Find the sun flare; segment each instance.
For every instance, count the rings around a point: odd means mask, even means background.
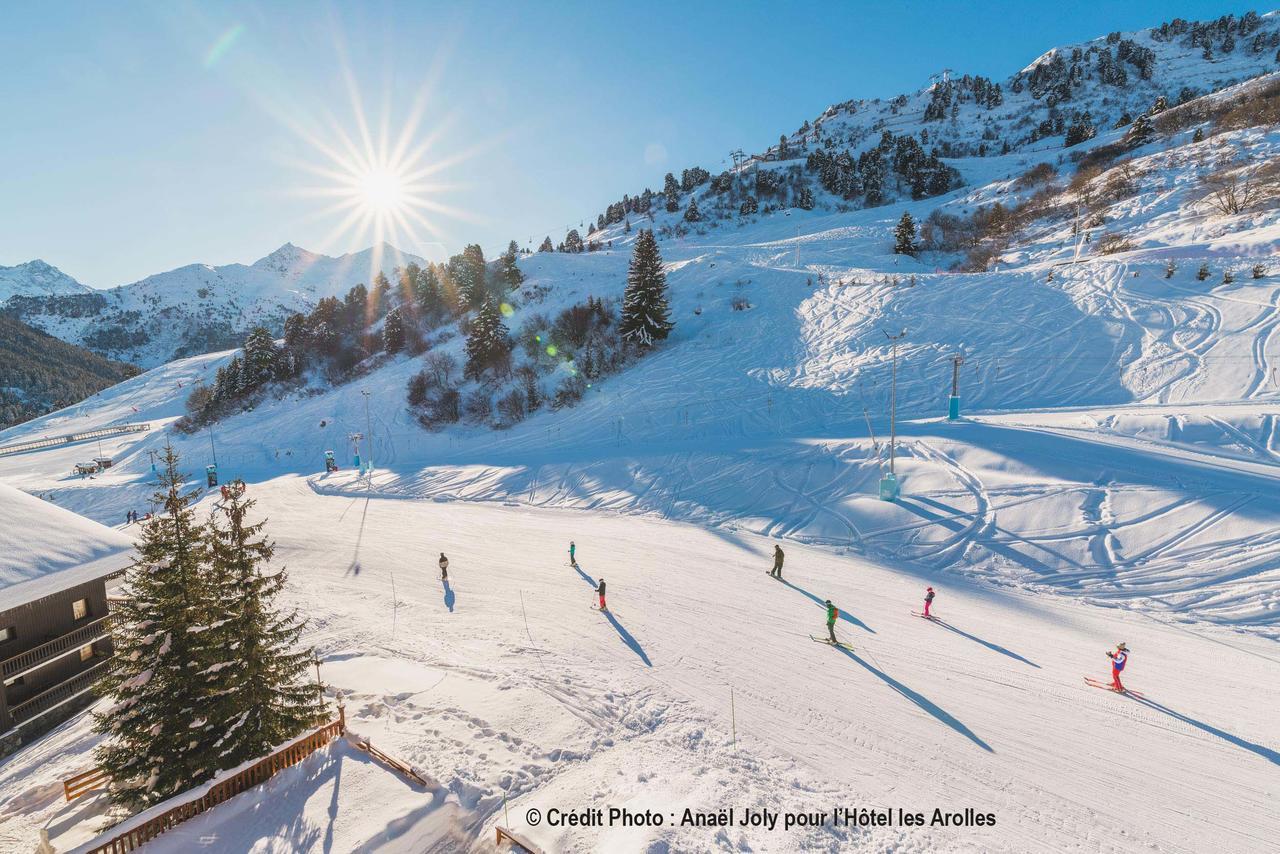
[[[355,177],[353,188],[360,202],[368,213],[375,215],[382,214],[401,213],[406,201],[404,176],[390,168],[376,168]]]

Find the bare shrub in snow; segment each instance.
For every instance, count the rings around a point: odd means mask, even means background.
[[[1137,247],[1126,235],[1114,232],[1107,232],[1099,236],[1095,244],[1095,250],[1100,254],[1113,254],[1133,250]]]
[[[497,401],[497,410],[500,418],[498,427],[509,427],[523,420],[527,414],[527,402],[524,392],[518,388],[511,390]]]
[[[1203,180],[1205,198],[1216,210],[1225,215],[1233,215],[1246,212],[1259,203],[1264,197],[1263,187],[1254,174],[1222,170],[1208,175]]]
[[[488,421],[493,415],[493,404],[491,394],[483,389],[478,389],[464,396],[462,407],[462,414],[467,423],[478,424]]]

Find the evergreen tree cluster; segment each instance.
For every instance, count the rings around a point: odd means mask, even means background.
[[[1068,127],[1065,137],[1064,146],[1071,147],[1095,137],[1097,132],[1089,113],[1085,112]]]
[[[826,148],[815,149],[807,158],[806,167],[817,174],[819,183],[829,192],[846,200],[862,198],[867,207],[878,206],[886,201],[892,188],[888,182],[894,181],[898,189],[908,191],[914,199],[928,198],[948,192],[961,183],[958,171],[942,162],[936,151],[926,154],[919,141],[912,135],[896,136],[886,130],[876,146],[863,152],[855,159],[851,152],[843,151],[833,154]]]
[[[307,682],[313,653],[296,645],[305,624],[295,612],[280,609],[275,602],[287,579],[284,570],[271,568],[273,545],[263,536],[265,521],[250,521],[253,501],[233,492],[207,522],[198,520],[191,506],[200,490],[185,491],[177,453],[166,446],[155,503],[164,509],[143,526],[136,563],[126,574],[124,595],[116,609],[113,635],[117,653],[99,689],[114,702],[95,718],[95,730],[105,736],[94,757],[112,779],[108,795],[115,806],[134,813],[208,780],[219,772],[260,756],[322,720],[325,713],[318,685]]]
[[[189,432],[254,403],[273,384],[299,383],[308,373],[318,373],[331,383],[351,380],[360,365],[377,354],[420,353],[425,349],[425,336],[431,330],[475,312],[473,323],[477,335],[493,337],[469,344],[468,371],[477,374],[501,368],[504,332],[496,305],[506,293],[521,286],[524,278],[517,262],[520,251],[514,240],[492,265],[487,263],[480,245],[470,244],[443,264],[411,262],[398,271],[395,288],[381,272],[375,278],[372,294],[362,283],[351,288],[343,300],[332,297],[322,298],[309,314],[296,313],[285,318],[283,341],[279,346],[265,327],[251,329],[240,352],[218,371],[211,387],[198,387],[187,400],[187,415],[175,426]]]
[[[975,76],[967,74],[957,79],[946,79],[931,86],[930,100],[925,109],[923,118],[926,122],[942,120],[954,114],[959,105],[965,103],[972,103],[989,110],[1000,106],[1003,102],[1003,93],[1000,85],[980,75]]]

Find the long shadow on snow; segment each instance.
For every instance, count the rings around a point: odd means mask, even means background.
[[[652,663],[643,649],[636,639],[621,625],[609,610],[601,611],[606,617],[625,643],[636,653],[647,666],[651,667]],[[574,562],[572,566],[582,579],[594,588],[598,588],[598,583],[581,569],[578,563]]]
[[[923,710],[967,738],[986,751],[994,753],[993,749],[960,721],[917,692],[909,688],[859,657],[851,650],[844,647],[833,647],[850,658]]]
[[[1264,746],[1251,742],[1208,724],[1197,720],[1178,712],[1149,699],[1126,694],[1130,698],[1142,705],[1165,714],[1200,730],[1224,740],[1236,746],[1253,753],[1274,764],[1280,765],[1280,753]]]
[[[1002,646],[987,641],[966,632],[934,616],[931,621],[959,635],[986,647],[996,652],[1007,656],[1036,668],[1040,669],[1039,665],[1020,655]]]
[[[455,594],[448,580],[446,579],[442,580],[444,591],[444,603],[451,614],[454,610],[455,601],[456,599]]]
[[[821,607],[825,608],[825,602],[821,598],[783,578],[781,583],[805,596]],[[867,625],[841,608],[839,611],[839,618],[872,633],[877,633]]]
[[[572,565],[574,569],[579,575],[580,577],[594,588],[598,588],[598,583],[589,575],[582,571],[578,563],[574,562]]]
[[[606,617],[625,643],[632,649],[648,667],[652,667],[652,663],[643,649],[636,639],[620,624],[612,612],[606,609],[601,611]]]

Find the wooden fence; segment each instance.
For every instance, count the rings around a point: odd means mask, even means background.
[[[108,773],[99,767],[63,780],[65,798],[69,802],[90,792],[105,788],[105,784],[109,779]]]
[[[83,854],[128,854],[168,830],[192,818],[269,779],[280,771],[297,764],[345,732],[345,712],[340,706],[338,719],[321,727],[250,766],[209,786],[203,795],[180,804],[85,850]],[[64,790],[71,781],[76,777],[64,782]]]

